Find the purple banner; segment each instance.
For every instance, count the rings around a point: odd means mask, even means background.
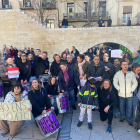
[[[61,110],[65,109],[68,110],[69,109],[68,100],[69,100],[67,96],[65,97],[60,98],[60,104]]]
[[[42,129],[42,131],[43,131],[45,135],[49,133],[52,133],[60,127],[59,123],[54,114],[55,113],[50,113],[50,115],[45,117],[37,122],[39,123],[39,124]]]

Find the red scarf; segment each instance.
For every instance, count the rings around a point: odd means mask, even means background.
[[[68,66],[65,71],[63,71],[64,75],[65,83],[66,81],[66,86],[68,86],[69,81],[68,68]]]

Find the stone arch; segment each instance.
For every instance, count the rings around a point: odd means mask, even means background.
[[[92,47],[98,44],[105,43],[114,43],[122,45],[130,50],[132,53],[136,51],[135,50],[133,46],[125,41],[119,38],[99,38],[95,40],[94,39],[91,43],[90,41],[87,49],[87,47],[85,47],[83,48],[83,52],[86,52],[88,48],[91,48]]]

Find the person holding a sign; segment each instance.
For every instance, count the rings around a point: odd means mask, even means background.
[[[26,83],[28,82],[31,75],[31,66],[29,61],[27,61],[26,56],[26,55],[27,54],[23,53],[22,52],[21,59],[17,64],[17,65],[19,68],[20,73],[19,78],[19,82],[20,80],[21,84]]]
[[[96,55],[93,60],[93,63],[89,65],[87,73],[87,77],[89,81],[90,79],[95,78],[99,80],[98,82],[97,80],[97,87],[101,85],[101,83],[103,80],[104,78],[105,80],[106,73],[105,72],[105,68],[103,64],[103,63],[100,62],[100,60],[99,56]]]
[[[20,83],[18,83],[14,86],[13,91],[8,92],[4,101],[4,103],[12,103],[17,102],[24,101],[28,100],[28,96],[26,91],[24,91],[24,89]],[[22,125],[25,122],[23,121],[10,121],[10,129],[9,128],[9,124],[8,126],[7,120],[1,120],[0,123],[1,133],[1,137],[3,137],[10,131],[10,136],[12,136],[12,137],[16,135],[18,133],[19,129]],[[26,110],[31,111],[31,107]]]
[[[8,76],[8,68],[13,68],[17,66],[13,63],[13,59],[9,56],[7,57],[6,57],[5,61],[6,59],[6,63],[2,65],[0,65],[0,79],[3,83],[4,97],[5,97],[7,93],[11,90],[13,86],[16,82],[16,78],[9,79]]]
[[[32,105],[32,113],[34,118],[35,118],[40,115],[43,114],[44,114],[47,112],[45,111],[51,108],[52,110],[56,110],[55,109],[51,104],[50,99],[49,101],[48,95],[45,89],[41,88],[41,85],[39,80],[37,79],[33,79],[31,85],[30,90],[28,94],[28,97]]]

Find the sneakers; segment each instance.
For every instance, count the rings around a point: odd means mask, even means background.
[[[111,133],[112,129],[110,124],[109,126],[108,124],[107,133]]]
[[[140,133],[140,129],[138,129],[138,133]]]
[[[77,127],[80,127],[81,126],[83,122],[79,121],[77,125]]]
[[[122,123],[125,121],[121,119],[120,118],[119,122]]]
[[[5,137],[6,133],[1,133],[1,137]]]
[[[132,122],[128,122],[129,126],[133,126]]]
[[[74,105],[72,105],[72,109],[75,110],[76,110],[76,106]]]
[[[88,123],[88,129],[91,130],[92,130],[92,124],[90,123]]]

